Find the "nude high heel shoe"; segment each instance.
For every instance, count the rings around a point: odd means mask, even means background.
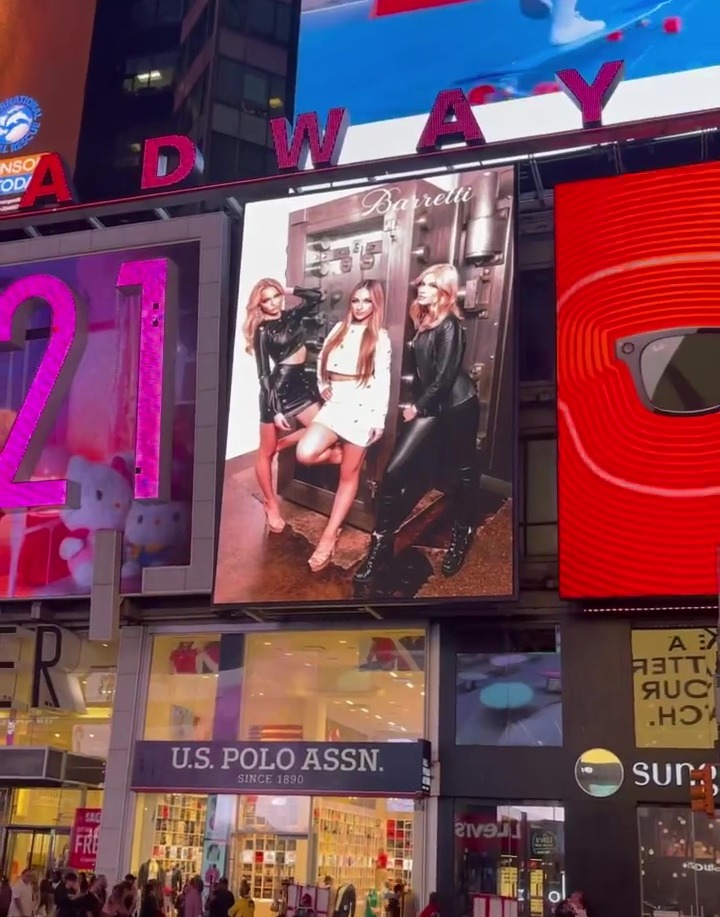
[[[338,531],[329,550],[322,550],[318,547],[308,560],[308,565],[313,573],[318,573],[327,567],[330,563],[334,555],[338,540],[340,535],[340,531]]]
[[[286,525],[285,521],[277,510],[271,511],[265,503],[264,508],[266,516],[266,520],[269,530],[273,533],[278,534],[282,533]]]

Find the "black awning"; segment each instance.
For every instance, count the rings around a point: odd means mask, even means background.
[[[50,747],[4,746],[0,748],[0,784],[7,786],[37,786],[58,787],[71,785],[78,786],[101,787],[104,783],[105,761],[99,758],[74,754]]]

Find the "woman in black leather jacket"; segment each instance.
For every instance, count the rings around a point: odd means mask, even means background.
[[[255,284],[249,296],[243,329],[247,352],[255,355],[260,386],[260,443],[256,454],[255,469],[257,480],[264,497],[267,521],[270,531],[278,533],[283,531],[285,523],[280,513],[272,476],[272,461],[279,449],[295,443],[299,437],[293,434],[280,440],[282,433],[292,430],[288,418],[296,418],[303,427],[307,427],[320,409],[321,402],[314,374],[309,374],[304,370],[307,357],[306,336],[303,320],[315,311],[322,298],[321,290],[296,287],[288,290],[276,279],[264,278]],[[292,309],[285,309],[285,295],[292,295],[302,300],[302,304]]]
[[[393,557],[395,533],[412,508],[406,505],[405,492],[414,477],[413,467],[419,460],[426,469],[429,463],[450,473],[456,480],[453,529],[450,543],[442,563],[442,573],[448,577],[460,572],[473,538],[478,482],[476,455],[476,443],[479,418],[479,403],[475,386],[462,365],[465,348],[465,335],[457,304],[458,272],[451,264],[438,264],[427,268],[415,281],[416,297],[409,310],[416,329],[413,345],[416,365],[417,396],[414,403],[403,409],[405,425],[400,433],[380,486],[376,521],[368,553],[354,575],[356,585],[369,585],[378,573]]]

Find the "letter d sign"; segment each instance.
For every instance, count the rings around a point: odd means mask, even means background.
[[[142,165],[141,186],[142,190],[151,190],[172,187],[181,183],[193,173],[202,171],[203,163],[201,153],[191,139],[182,135],[169,135],[150,139],[145,142]],[[178,159],[173,167],[169,168],[169,156],[173,152]]]

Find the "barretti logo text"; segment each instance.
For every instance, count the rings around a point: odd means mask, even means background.
[[[414,197],[402,196],[400,187],[385,187],[375,188],[367,192],[363,197],[361,203],[365,216],[375,215],[383,215],[425,207],[432,207],[457,204],[470,201],[473,196],[473,188],[469,186],[462,186],[445,192],[438,188],[436,193],[423,193]]]
[[[16,96],[0,102],[0,154],[14,153],[26,147],[39,132],[42,115],[42,109],[36,100],[28,96]]]
[[[286,746],[245,747],[227,746],[221,748],[219,759],[210,746],[189,747],[172,746],[172,766],[174,770],[210,770],[217,767],[221,770],[236,770],[246,772],[292,772],[296,773],[317,772],[325,773],[336,772],[381,773],[383,769],[379,762],[380,748],[360,748],[346,747],[340,748],[331,746],[311,746],[303,749],[300,757],[293,748]]]

